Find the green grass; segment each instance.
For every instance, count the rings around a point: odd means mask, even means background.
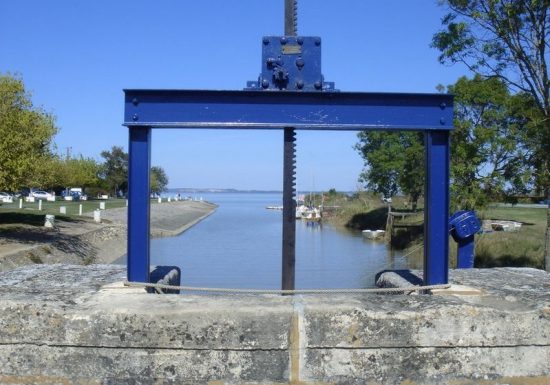
[[[478,210],[477,214],[480,219],[511,220],[523,222],[522,228],[516,232],[495,232],[476,235],[475,262],[475,267],[497,267],[510,266],[544,268],[544,241],[547,217],[547,208],[495,207],[490,207],[483,210]],[[384,229],[386,224],[387,209],[374,194],[361,193],[355,199],[346,199],[338,196],[336,200],[328,203],[341,206],[326,217],[333,224],[357,230],[370,229]],[[423,242],[423,216],[421,211],[418,216],[407,217],[403,220],[396,220],[395,224],[415,224],[419,225],[397,230],[392,240],[392,247],[405,253],[414,252],[408,257],[413,268],[421,267],[423,251],[417,247]],[[404,198],[394,198],[392,211],[408,211]],[[449,263],[452,268],[456,265],[456,244],[450,236],[450,259]]]
[[[124,207],[126,206],[126,199],[110,199],[103,201],[98,200],[80,201],[66,201],[58,200],[54,202],[42,201],[42,210],[38,211],[39,204],[37,200],[35,203],[23,202],[23,208],[19,210],[19,202],[18,200],[11,204],[3,203],[0,207],[0,213],[7,212],[22,212],[32,214],[38,214],[43,215],[47,214],[60,215],[60,206],[66,206],[66,216],[78,216],[79,212],[79,205],[82,205],[83,213],[91,212],[99,208],[101,202],[105,202],[106,209]]]
[[[3,203],[0,207],[0,235],[6,236],[18,231],[22,231],[29,226],[34,227],[44,227],[45,215],[50,214],[55,215],[56,221],[73,222],[85,219],[79,215],[79,205],[82,204],[83,214],[94,211],[99,208],[99,200],[83,201],[63,201],[59,200],[54,202],[42,201],[42,210],[38,210],[38,202],[32,203],[23,202],[23,207],[19,210],[19,201],[9,204]],[[127,202],[123,199],[112,199],[104,201],[107,209],[112,208],[125,207]],[[60,206],[66,206],[66,214],[60,214]]]
[[[480,219],[491,219],[512,220],[522,222],[523,226],[516,232],[497,232],[481,234],[476,236],[476,256],[475,263],[476,267],[490,267],[515,266],[543,268],[544,264],[544,239],[546,227],[547,213],[547,208],[513,208],[495,207],[478,212]]]
[[[372,229],[370,230],[383,229],[386,227],[387,213],[388,209],[386,204],[382,203],[379,196],[375,194],[366,192],[358,192],[354,197],[350,198],[342,194],[325,195],[325,206],[338,206],[338,209],[327,211],[327,217],[330,222],[338,226],[343,226],[350,229],[359,230]],[[408,211],[406,198],[401,197],[394,197],[392,205],[392,211]],[[320,202],[320,198],[316,201]]]

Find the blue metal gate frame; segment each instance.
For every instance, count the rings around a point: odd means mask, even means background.
[[[448,283],[449,217],[449,160],[450,154],[449,133],[453,128],[453,97],[447,94],[367,93],[350,92],[232,91],[178,90],[125,90],[125,104],[124,125],[129,128],[129,190],[128,225],[128,281],[149,282],[150,257],[149,214],[151,131],[156,128],[195,129],[282,129],[291,127],[297,130],[384,130],[388,131],[405,130],[423,131],[425,136],[426,181],[425,192],[425,210],[424,281],[427,285]]]

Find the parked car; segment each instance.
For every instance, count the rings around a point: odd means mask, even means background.
[[[10,194],[6,192],[0,192],[0,201],[5,203],[9,203],[13,202],[13,196]]]
[[[52,194],[45,191],[39,190],[35,190],[29,195],[37,199],[53,199],[55,196]]]

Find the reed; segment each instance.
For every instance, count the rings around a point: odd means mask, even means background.
[[[544,240],[547,210],[545,207],[535,208],[491,206],[477,212],[479,219],[508,220],[514,220],[522,223],[522,227],[517,232],[508,232],[498,231],[476,235],[475,258],[475,266],[483,268],[490,267],[502,267],[506,266],[544,268]],[[384,229],[387,216],[387,208],[376,195],[364,192],[360,192],[349,198],[344,198],[340,196],[335,204],[341,206],[326,218],[333,224],[356,230],[371,229]],[[392,247],[397,250],[402,250],[405,254],[416,249],[423,242],[422,219],[422,212],[418,216],[407,217],[403,223],[410,222],[418,225],[396,231],[392,240]],[[456,264],[456,243],[450,238],[449,266],[453,268]],[[405,198],[394,198],[392,210],[407,210]],[[410,258],[417,260],[414,267],[421,267],[422,250],[416,250]]]

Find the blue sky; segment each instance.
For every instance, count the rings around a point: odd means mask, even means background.
[[[60,131],[55,140],[59,153],[65,153],[68,146],[73,153],[100,159],[99,152],[116,144],[127,149],[128,133],[123,125],[123,88],[223,89],[242,89],[248,80],[256,80],[260,71],[261,36],[283,34],[283,0],[81,0],[19,0],[0,2],[0,73],[17,73],[23,78],[35,104],[56,115]],[[467,72],[462,66],[448,67],[437,63],[437,51],[429,47],[432,35],[440,28],[440,21],[445,12],[434,0],[299,0],[298,33],[305,36],[321,36],[323,40],[323,75],[343,91],[434,92],[437,84],[451,84]],[[282,189],[282,131],[240,131],[158,130],[153,133],[152,164],[164,167],[170,179],[170,187],[211,187],[253,189]],[[357,139],[354,132],[300,132],[298,136],[298,166],[297,185],[299,190],[319,190],[334,187],[340,190],[355,190],[363,161],[352,148]]]

